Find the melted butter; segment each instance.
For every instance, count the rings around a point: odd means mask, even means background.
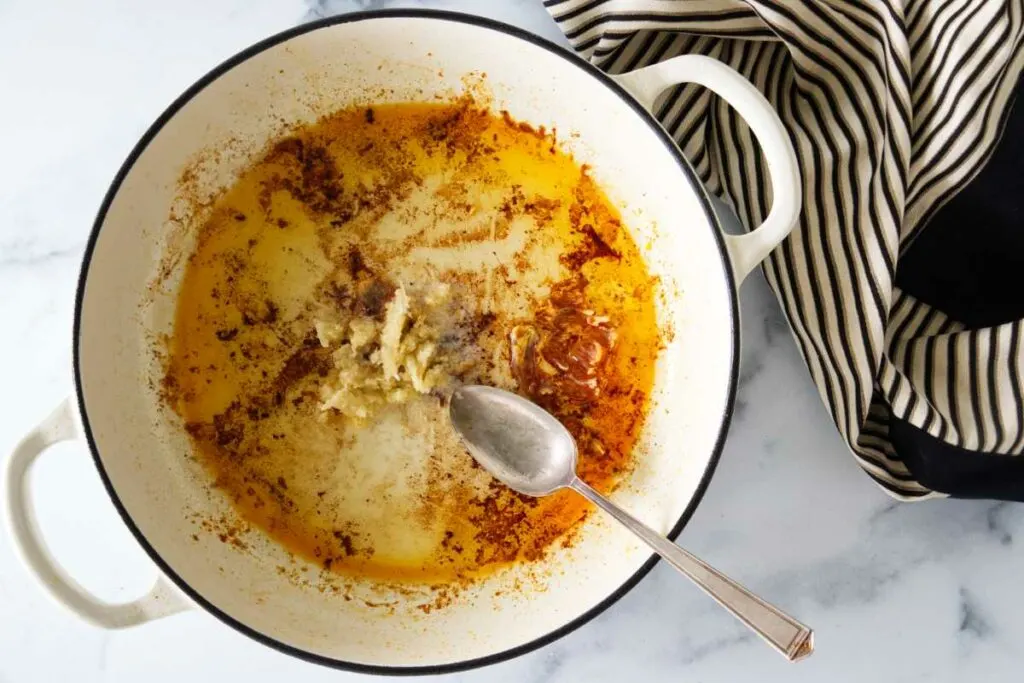
[[[243,518],[298,555],[347,576],[435,583],[480,575],[513,561],[536,560],[554,542],[571,542],[572,531],[589,513],[585,502],[567,492],[536,501],[521,498],[497,484],[471,461],[452,434],[441,401],[427,396],[388,409],[368,425],[357,425],[320,410],[316,393],[329,364],[309,341],[314,319],[331,315],[357,285],[353,253],[373,275],[411,287],[441,279],[453,286],[452,320],[470,366],[462,379],[515,388],[509,369],[508,332],[544,307],[551,284],[583,273],[588,308],[609,319],[617,340],[600,377],[601,398],[585,408],[564,404],[563,416],[598,445],[581,453],[580,474],[599,490],[609,491],[628,469],[647,406],[660,339],[655,318],[654,287],[639,252],[606,197],[572,158],[558,150],[551,137],[462,103],[404,104],[342,111],[275,144],[221,196],[200,232],[181,287],[167,375],[167,400],[186,422],[203,463]],[[592,233],[612,249],[615,257],[597,256]]]

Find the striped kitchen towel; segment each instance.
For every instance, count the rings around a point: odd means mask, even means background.
[[[1024,57],[1024,2],[1011,0],[546,0],[545,5],[579,54],[607,72],[625,72],[684,53],[706,54],[731,65],[753,82],[775,107],[792,138],[804,180],[804,209],[799,227],[763,266],[767,280],[778,297],[812,377],[841,434],[865,471],[888,492],[904,500],[949,495],[1024,500],[1024,458],[1008,457],[1024,453],[1024,115],[1011,108]],[[712,191],[727,200],[747,227],[762,222],[772,201],[764,163],[746,125],[721,101],[699,86],[685,85],[673,89],[655,112]]]

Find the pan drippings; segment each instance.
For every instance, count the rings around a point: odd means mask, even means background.
[[[537,560],[555,542],[567,543],[589,511],[582,500],[567,494],[538,500],[521,497],[498,484],[472,462],[446,422],[446,392],[458,382],[477,382],[521,390],[558,415],[580,441],[580,475],[606,492],[632,467],[633,451],[647,408],[660,341],[655,315],[655,284],[615,210],[584,168],[559,149],[552,135],[480,108],[470,99],[453,103],[403,104],[344,110],[278,141],[219,198],[200,232],[181,285],[164,398],[182,418],[201,460],[242,517],[301,557],[346,576],[437,583],[479,576],[511,562]],[[358,387],[361,402],[347,402],[343,391]],[[394,323],[399,303],[411,310]]]

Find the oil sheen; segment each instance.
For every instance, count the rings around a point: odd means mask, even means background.
[[[329,356],[316,340],[313,321],[355,308],[374,315],[373,287],[418,289],[442,281],[450,290],[447,342],[459,350],[460,369],[452,382],[482,382],[530,393],[567,424],[581,444],[580,472],[588,482],[607,493],[630,469],[649,400],[660,340],[655,309],[656,284],[616,210],[582,165],[560,149],[553,136],[466,100],[447,103],[410,103],[343,110],[274,142],[217,200],[201,228],[181,285],[164,386],[165,400],[181,417],[203,464],[240,516],[297,555],[327,570],[351,577],[432,584],[477,577],[513,562],[539,560],[554,543],[568,544],[590,509],[571,493],[530,500],[503,488],[472,462],[447,424],[444,394],[419,396],[358,423],[320,407],[319,388],[332,370]],[[513,368],[513,330],[528,329],[538,342],[534,368]],[[543,374],[562,365],[593,362],[590,392]]]

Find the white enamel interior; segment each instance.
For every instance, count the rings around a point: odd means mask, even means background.
[[[483,73],[497,109],[507,109],[515,118],[554,129],[580,161],[590,164],[598,181],[621,207],[625,223],[639,244],[647,245],[651,271],[663,279],[662,324],[673,333],[659,365],[654,408],[646,426],[637,470],[614,498],[654,528],[668,532],[688,507],[712,458],[726,409],[734,354],[732,293],[720,251],[700,198],[675,157],[630,104],[574,62],[525,40],[487,28],[439,18],[381,17],[319,27],[268,47],[226,71],[194,95],[157,131],[130,168],[106,213],[89,263],[80,320],[79,362],[86,419],[115,494],[146,541],[178,578],[217,609],[255,631],[293,648],[336,660],[396,667],[450,664],[495,654],[540,638],[579,617],[612,594],[648,560],[651,554],[627,533],[595,514],[574,548],[555,552],[544,567],[509,571],[466,592],[447,607],[427,614],[400,604],[390,612],[290,582],[275,569],[286,558],[274,544],[254,544],[244,553],[206,533],[195,542],[193,514],[233,514],[190,459],[182,429],[161,410],[152,387],[158,368],[150,352],[154,335],[167,331],[174,298],[174,273],[164,288],[152,288],[158,261],[169,249],[187,249],[187,241],[168,219],[180,171],[202,150],[225,149],[201,180],[211,190],[222,186],[287,123],[307,121],[349,104],[424,99],[461,92],[463,76]]]

